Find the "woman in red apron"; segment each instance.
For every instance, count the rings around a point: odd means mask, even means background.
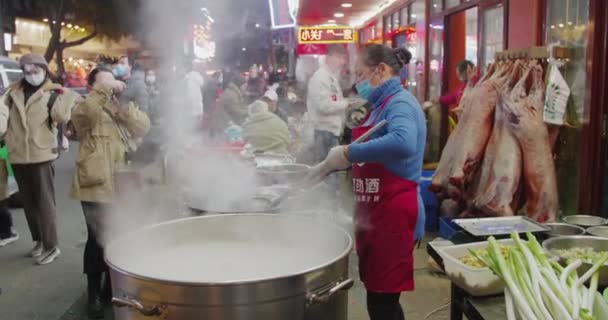
[[[414,235],[417,221],[419,200],[417,186],[421,175],[426,135],[426,125],[422,109],[416,99],[402,88],[397,76],[402,67],[408,64],[410,55],[405,49],[391,49],[377,44],[366,48],[359,60],[357,73],[359,80],[356,86],[359,95],[368,100],[372,106],[367,116],[358,127],[354,128],[352,139],[355,140],[381,121],[386,120],[388,124],[364,142],[333,148],[323,162],[311,170],[311,179],[323,178],[333,171],[352,167],[354,193],[356,202],[355,223],[356,250],[359,257],[359,273],[367,291],[368,312],[372,320],[400,320],[405,318],[399,300],[401,292],[414,290],[413,265]]]

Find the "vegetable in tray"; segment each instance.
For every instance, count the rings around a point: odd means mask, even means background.
[[[558,263],[549,259],[538,241],[531,233],[527,233],[528,242],[523,242],[516,232],[511,235],[516,245],[509,247],[501,247],[493,236],[488,239],[489,244],[486,253],[471,250],[471,255],[475,257],[491,270],[505,282],[505,297],[508,320],[602,320],[594,312],[595,299],[598,294],[599,268],[608,261],[608,251],[583,257],[592,259],[593,267],[580,277],[576,271],[583,263],[582,259],[577,259],[564,268]],[[590,280],[589,288],[584,284]]]
[[[596,261],[604,254],[608,252],[604,251],[596,252],[593,248],[589,247],[582,248],[558,249],[552,250],[556,255],[564,259],[573,261],[578,259],[584,262],[593,264]]]

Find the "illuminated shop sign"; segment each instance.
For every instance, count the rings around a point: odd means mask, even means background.
[[[298,29],[298,42],[301,44],[321,44],[344,43],[353,43],[357,41],[357,33],[355,29],[346,27],[302,27]]]

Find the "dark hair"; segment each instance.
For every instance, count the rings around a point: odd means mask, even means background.
[[[457,72],[460,74],[465,73],[469,67],[474,67],[474,63],[468,60],[463,60],[457,64]]]
[[[348,55],[348,53],[346,49],[343,45],[337,44],[332,44],[327,46],[327,55]]]
[[[90,72],[87,78],[87,83],[89,86],[93,86],[96,80],[96,76],[101,72],[107,72],[112,73],[112,71],[110,68],[103,66],[98,66]]]
[[[125,58],[126,60],[127,58],[127,63],[130,65],[132,65],[132,62],[130,57],[126,55],[122,55],[124,56],[120,56],[116,61],[117,64],[121,59]]]
[[[394,49],[381,45],[370,45],[365,48],[363,54],[363,60],[366,65],[373,67],[375,67],[383,63],[391,67],[393,74],[397,74],[402,68],[410,62],[412,55],[406,48],[398,48]]]

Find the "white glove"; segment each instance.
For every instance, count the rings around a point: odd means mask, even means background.
[[[311,184],[317,184],[330,174],[335,171],[343,170],[347,169],[351,166],[351,162],[347,158],[347,146],[338,146],[331,149],[328,155],[324,161],[310,169],[307,179]]]

